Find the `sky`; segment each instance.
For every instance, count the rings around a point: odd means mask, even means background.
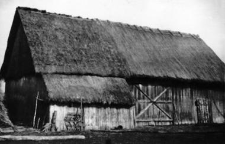
[[[152,28],[158,28],[164,30],[168,30],[177,31],[194,34],[198,34],[213,51],[225,62],[225,0],[94,0],[24,0],[0,0],[0,66],[2,65],[8,38],[16,8],[16,7],[21,6],[29,7],[56,13],[66,14],[74,16],[80,16],[84,18],[95,18],[117,22],[127,23],[133,25],[146,26]]]

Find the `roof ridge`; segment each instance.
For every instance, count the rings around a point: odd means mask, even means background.
[[[196,39],[200,39],[200,38],[198,34],[193,34],[187,33],[176,31],[168,30],[164,30],[156,28],[151,28],[147,26],[143,26],[128,24],[129,23],[115,22],[107,20],[101,20],[97,18],[91,19],[87,18],[83,18],[80,16],[75,16],[64,14],[49,12],[48,12],[45,10],[40,10],[36,8],[22,7],[18,6],[17,9],[20,9],[28,11],[41,12],[39,13],[53,14],[61,16],[64,16],[70,18],[77,18],[86,20],[90,20],[101,21],[109,22],[114,24],[118,24],[120,27],[125,26],[123,27],[127,27],[131,29],[135,29],[139,31],[143,31],[142,30],[147,32],[151,32],[155,34],[169,35],[173,36],[184,37],[192,37]]]

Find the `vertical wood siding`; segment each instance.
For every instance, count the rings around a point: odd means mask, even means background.
[[[16,80],[6,81],[6,94],[5,101],[8,109],[8,113],[10,118],[14,124],[20,124],[28,126],[33,126],[33,120],[35,108],[35,103],[37,94],[39,93],[39,98],[41,99],[45,97],[46,97],[47,93],[46,89],[42,79],[39,77],[23,77],[22,79]],[[42,111],[46,111],[46,106],[42,106],[43,102],[42,101],[38,101],[37,112],[37,118],[41,118],[43,122],[43,120],[39,114],[42,114]],[[37,119],[34,121],[36,122],[38,120]]]
[[[91,129],[108,130],[117,127],[120,125],[124,127],[122,128],[129,129],[134,127],[134,114],[133,112],[134,108],[116,108],[106,107],[108,108],[102,107],[85,107],[84,109],[85,125],[86,129]]]
[[[129,129],[134,127],[134,111],[133,113],[134,108],[121,108],[101,107],[96,107],[92,106],[94,107],[84,107],[84,120],[85,128],[86,130],[90,129],[101,130],[108,130],[117,127],[122,124],[123,128]],[[78,111],[80,114],[80,107],[70,107],[66,106],[50,105],[50,120],[51,120],[53,112],[57,111],[56,125],[58,130],[66,130],[64,119],[68,112],[69,113],[75,113]]]
[[[193,124],[197,123],[197,113],[195,103],[196,99],[205,99],[210,101],[211,107],[210,105],[212,119],[214,123],[223,123],[224,119],[222,115],[224,115],[225,111],[225,104],[224,91],[215,90],[197,89],[190,88],[166,87],[154,85],[136,85],[140,87],[139,88],[153,99],[158,95],[165,89],[168,88],[168,89],[164,95],[157,100],[160,101],[173,101],[174,105],[172,104],[157,104],[165,111],[172,116],[175,121],[175,124]],[[155,106],[153,105],[139,118],[144,119],[151,119],[155,120],[159,119],[168,120],[164,113],[163,113]],[[144,100],[149,100],[134,86],[132,86],[132,93],[137,101]],[[167,122],[162,122],[153,121],[149,122],[136,122],[136,126],[151,125],[168,125],[173,123]],[[136,102],[135,109],[135,114],[136,116],[150,103],[146,102]],[[173,114],[173,108],[175,109]]]

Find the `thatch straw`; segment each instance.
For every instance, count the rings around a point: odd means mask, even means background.
[[[132,105],[134,102],[130,92],[129,87],[125,80],[121,78],[113,78],[90,76],[75,76],[57,75],[49,74],[47,75],[43,75],[44,80],[47,88],[49,99],[49,100],[57,102],[76,102],[80,103],[81,97],[84,104],[104,104],[127,105]]]
[[[212,82],[224,82],[224,72],[225,68],[224,64],[208,46],[198,36],[189,34],[169,31],[164,31],[157,29],[153,29],[106,21],[77,18],[35,10],[27,8],[17,8],[17,12],[22,22],[22,25],[26,35],[31,52],[34,65],[36,72],[45,73],[81,74],[88,74],[102,76],[108,76],[129,78],[136,77],[146,77],[169,78],[188,80],[198,80]],[[4,62],[6,66],[8,64]]]

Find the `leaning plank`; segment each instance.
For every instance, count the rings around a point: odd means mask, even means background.
[[[85,136],[81,135],[74,135],[58,136],[21,136],[7,135],[4,135],[0,136],[0,141],[7,140],[31,140],[35,141],[44,140],[62,140],[77,139],[85,139]]]
[[[39,95],[39,91],[37,94],[35,106],[35,111],[33,119],[33,129],[35,126],[35,122],[37,109],[37,104]]]

